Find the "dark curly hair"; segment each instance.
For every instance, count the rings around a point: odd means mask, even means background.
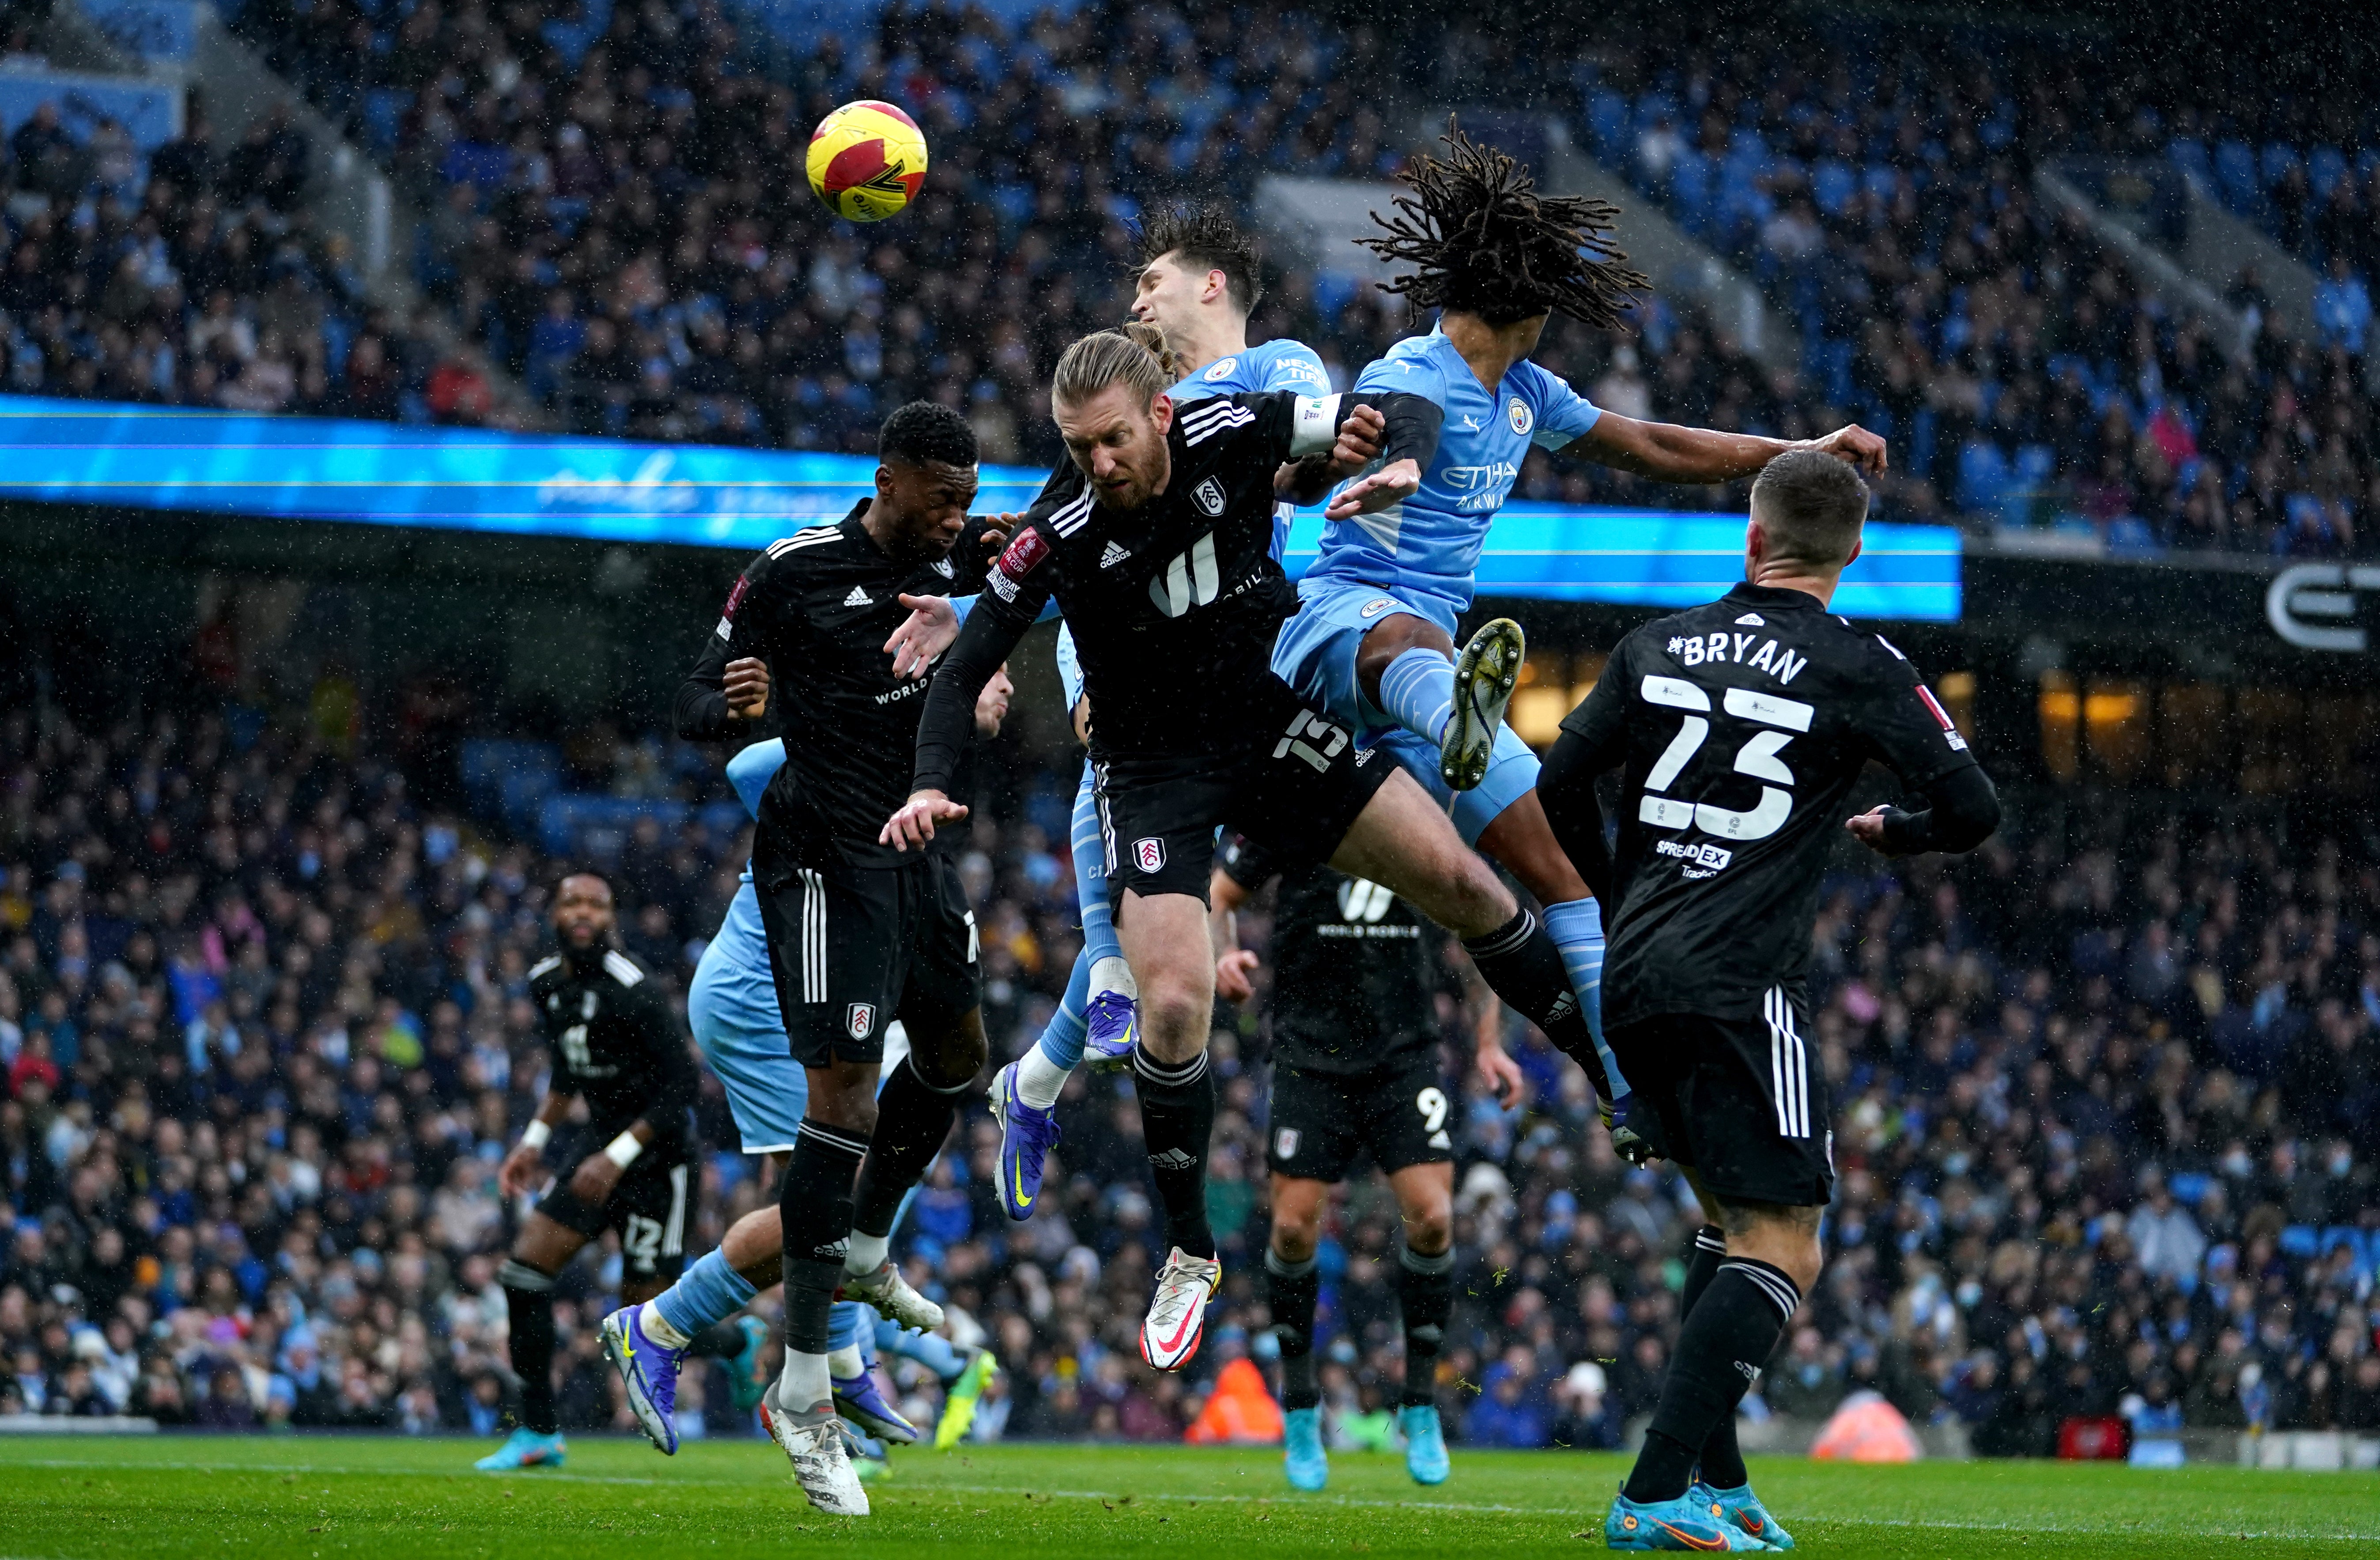
[[[1232,307],[1243,314],[1251,312],[1263,296],[1260,247],[1227,209],[1210,202],[1183,202],[1157,208],[1140,225],[1135,235],[1141,269],[1168,255],[1178,255],[1185,271],[1222,271]]]
[[[1450,120],[1446,156],[1419,155],[1399,176],[1415,193],[1395,197],[1396,218],[1371,213],[1387,236],[1355,240],[1387,261],[1415,266],[1384,285],[1404,295],[1416,308],[1440,308],[1476,315],[1491,324],[1506,324],[1556,311],[1596,326],[1616,327],[1649,279],[1625,265],[1627,256],[1610,241],[1618,207],[1593,198],[1538,195],[1531,174],[1496,148],[1474,142]]]
[[[975,466],[978,460],[978,439],[973,428],[960,413],[938,403],[918,400],[905,404],[890,414],[880,427],[878,453],[881,460],[896,460],[910,466],[938,464],[963,467]]]

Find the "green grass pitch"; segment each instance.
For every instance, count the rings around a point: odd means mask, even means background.
[[[1599,1554],[1601,1518],[1624,1461],[1607,1456],[1455,1452],[1454,1478],[1425,1492],[1390,1457],[1338,1456],[1326,1493],[1302,1496],[1285,1487],[1276,1453],[1138,1447],[1009,1446],[897,1452],[894,1477],[870,1486],[877,1514],[863,1522],[823,1518],[800,1500],[780,1455],[766,1442],[696,1443],[667,1461],[638,1441],[581,1438],[565,1469],[492,1477],[470,1470],[481,1443],[370,1438],[72,1437],[0,1439],[0,1560],[212,1555],[389,1560],[421,1554],[571,1560],[832,1551],[878,1557],[991,1555],[1021,1560],[1172,1552],[1233,1560],[1245,1556]],[[2196,1556],[2248,1553],[2338,1557],[2380,1542],[2380,1481],[2366,1474],[2300,1474],[2210,1468],[2153,1473],[2114,1466],[1981,1463],[1852,1468],[1755,1458],[1755,1483],[1808,1554],[1842,1557]]]

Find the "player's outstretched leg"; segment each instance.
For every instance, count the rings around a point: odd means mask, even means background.
[[[1150,1176],[1171,1249],[1160,1274],[1140,1337],[1143,1359],[1157,1370],[1178,1371],[1195,1355],[1202,1336],[1205,1312],[1222,1273],[1206,1209],[1204,1176],[1217,1109],[1207,1045],[1212,1014],[1214,973],[1204,901],[1194,893],[1125,893],[1119,926],[1141,987],[1143,1035],[1131,1061]]]
[[[1313,1356],[1313,1329],[1319,1281],[1317,1261],[1309,1250],[1302,1259],[1291,1259],[1269,1244],[1265,1258],[1276,1339],[1280,1349],[1284,1431],[1284,1471],[1289,1482],[1297,1490],[1319,1491],[1328,1483],[1328,1459],[1322,1434],[1320,1399]]]
[[[1482,857],[1464,846],[1453,825],[1411,776],[1400,769],[1390,774],[1354,822],[1330,863],[1340,871],[1382,884],[1460,937],[1482,978],[1502,1001],[1536,1025],[1555,1045],[1596,1071],[1594,1038],[1560,950],[1533,913],[1522,908]]]
[[[753,1300],[758,1288],[748,1273],[777,1267],[782,1246],[780,1211],[772,1207],[754,1211],[737,1221],[717,1248],[698,1258],[669,1288],[650,1301],[625,1305],[603,1319],[601,1336],[605,1355],[621,1375],[627,1401],[648,1438],[667,1456],[678,1445],[673,1421],[677,1376],[687,1355],[729,1359],[735,1406],[742,1412],[756,1407],[766,1381],[758,1369],[767,1336],[765,1324],[748,1316],[726,1323]]]
[[[1437,1357],[1451,1309],[1454,1257],[1451,1245],[1433,1254],[1419,1253],[1408,1243],[1400,1253],[1399,1293],[1405,1343],[1404,1385],[1398,1420],[1406,1442],[1406,1465],[1410,1476],[1419,1484],[1443,1484],[1451,1469],[1436,1397]]]
[[[974,1422],[985,1387],[1000,1368],[994,1352],[988,1347],[972,1350],[956,1378],[947,1378],[944,1408],[937,1424],[933,1444],[938,1450],[948,1450],[965,1437]]]
[[[1085,766],[1072,817],[1071,844],[1084,937],[1065,993],[1035,1046],[995,1078],[990,1097],[1003,1136],[996,1176],[1002,1208],[1014,1220],[1030,1218],[1050,1154],[1060,1139],[1053,1109],[1070,1072],[1087,1060],[1096,1067],[1126,1066],[1138,1034],[1137,990],[1115,933],[1105,877],[1105,846],[1099,824],[1090,768]]]
[[[1803,1285],[1815,1279],[1821,1261],[1815,1234],[1820,1209],[1764,1204],[1733,1204],[1728,1250],[1685,1317],[1653,1420],[1635,1464],[1607,1519],[1607,1543],[1614,1549],[1718,1549],[1709,1537],[1715,1532],[1730,1551],[1780,1548],[1773,1536],[1756,1536],[1722,1504],[1698,1498],[1694,1473],[1722,1419],[1729,1419],[1800,1304]],[[1754,1501],[1752,1518],[1768,1526],[1772,1520]]]
[[[875,1317],[868,1306],[844,1300],[834,1306],[829,1341],[829,1360],[834,1409],[864,1433],[882,1441],[913,1444],[921,1437],[918,1430],[880,1390],[868,1346],[875,1331]]]
[[[497,1276],[507,1296],[510,1359],[514,1373],[520,1379],[521,1422],[495,1452],[475,1462],[480,1471],[509,1471],[540,1467],[561,1467],[566,1457],[566,1445],[559,1431],[552,1378],[555,1335],[552,1307],[553,1276],[516,1256],[505,1261]],[[524,1243],[535,1238],[539,1222],[551,1223],[543,1215],[534,1215]]]
[[[1453,664],[1451,714],[1440,737],[1440,776],[1450,788],[1460,792],[1476,788],[1487,775],[1503,720],[1525,658],[1525,638],[1519,624],[1502,617],[1484,624],[1467,643]]]
[[[1085,1027],[1083,1010],[1088,989],[1090,962],[1087,947],[1075,960],[1065,992],[1038,1042],[1018,1060],[1001,1069],[990,1090],[991,1106],[1002,1137],[994,1177],[1002,1208],[1013,1221],[1028,1219],[1036,1205],[1049,1155],[1062,1136],[1053,1108],[1066,1080],[1083,1056]]]
[[[905,1202],[949,1135],[960,1100],[982,1065],[986,1049],[978,1010],[938,1022],[922,1022],[911,1028],[911,1052],[887,1073],[876,1101],[878,1118],[854,1197],[841,1297],[864,1302],[901,1326],[929,1331],[942,1324],[942,1310],[914,1288],[889,1257],[890,1237]]]
[[[874,1064],[839,1062],[810,1070],[810,1111],[802,1122],[781,1192],[786,1356],[781,1377],[765,1391],[759,1409],[765,1427],[787,1456],[805,1496],[820,1510],[838,1515],[867,1516],[869,1504],[849,1460],[845,1433],[833,1410],[829,1353],[832,1307],[844,1276],[844,1257],[852,1227],[853,1189],[869,1143],[856,1124],[871,1123]]]
[[[1736,1415],[1724,1415],[1704,1443],[1689,1497],[1694,1504],[1716,1507],[1719,1516],[1755,1538],[1779,1549],[1793,1549],[1794,1542],[1754,1494],[1738,1443]],[[1697,1230],[1691,1247],[1681,1293],[1681,1317],[1691,1315],[1727,1256],[1724,1231],[1716,1224],[1706,1224]]]

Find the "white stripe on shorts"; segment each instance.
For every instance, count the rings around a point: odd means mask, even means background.
[[[671,1169],[672,1202],[662,1238],[662,1253],[665,1258],[682,1256],[684,1248],[684,1229],[686,1206],[687,1165],[680,1164]]]

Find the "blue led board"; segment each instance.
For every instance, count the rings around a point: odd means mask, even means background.
[[[0,496],[96,505],[754,550],[800,526],[839,519],[872,485],[874,462],[860,456],[660,444],[0,396]],[[1714,598],[1741,578],[1743,520],[1740,515],[1598,509],[1515,502],[1498,516],[1478,568],[1481,595],[1663,606],[1690,606]],[[1949,527],[1874,523],[1834,604],[1846,616],[1956,622],[1962,607],[1959,533]],[[1037,468],[986,466],[978,513],[1026,508],[1045,478]],[[1324,521],[1307,510],[1293,527],[1286,563],[1294,574],[1314,559]]]

